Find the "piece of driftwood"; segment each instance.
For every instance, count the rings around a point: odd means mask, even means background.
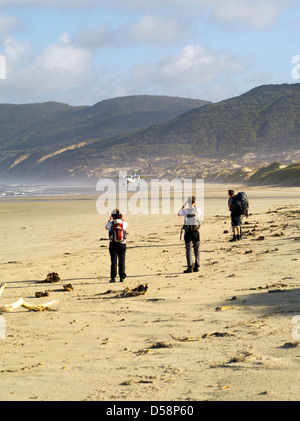
[[[53,305],[57,303],[57,301],[56,300],[40,305],[32,304],[28,303],[22,298],[19,299],[11,304],[3,305],[5,306],[0,306],[0,313],[7,312],[11,312],[15,310],[20,307],[26,308],[27,310],[34,311],[40,311],[51,310]],[[0,297],[2,295],[6,285],[6,283],[4,283],[0,285]]]
[[[4,283],[0,285],[0,298],[5,288],[6,284],[7,283]]]
[[[176,337],[171,334],[169,334],[173,339],[178,341],[183,342],[197,341],[201,338],[197,337]]]

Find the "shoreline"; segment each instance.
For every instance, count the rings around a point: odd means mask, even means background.
[[[249,197],[258,198],[274,198],[279,197],[300,199],[300,191],[298,187],[263,186],[249,186],[245,184],[238,184],[233,186],[233,184],[226,184],[204,183],[204,198],[226,198],[228,189],[234,188],[236,192],[241,191],[246,191]],[[33,196],[20,195],[12,196],[0,196],[0,203],[30,201],[55,201],[78,200],[96,200],[102,193],[95,191],[95,193],[90,193],[80,192],[76,193],[44,194],[46,193]],[[151,190],[150,186],[146,192],[139,192],[136,186],[137,191],[126,192],[129,198],[140,193],[141,197],[148,195],[151,199]],[[184,201],[183,191],[180,191],[180,195]],[[175,198],[172,191],[171,191],[171,199]],[[251,192],[255,192],[255,196],[252,196]],[[158,198],[162,198],[161,194]],[[116,196],[119,196],[118,191]]]

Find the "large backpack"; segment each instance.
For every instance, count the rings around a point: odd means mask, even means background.
[[[117,242],[121,242],[125,239],[124,232],[123,223],[122,219],[116,219],[112,221],[111,237],[112,241]]]
[[[248,213],[249,203],[247,195],[245,192],[240,192],[238,193],[233,198],[233,202],[230,208],[230,211],[238,215],[247,215]]]

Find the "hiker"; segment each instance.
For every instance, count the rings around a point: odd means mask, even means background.
[[[184,216],[184,226],[181,228],[184,232],[184,237],[186,250],[187,268],[184,273],[198,272],[200,265],[200,234],[199,230],[201,223],[201,209],[196,206],[195,197],[191,195],[178,213],[179,216]],[[193,252],[194,250],[195,262],[193,266]]]
[[[233,210],[231,210],[231,207],[234,202],[235,199],[234,190],[228,190],[228,197],[229,195],[228,204],[229,209],[231,212],[231,222],[233,233],[233,238],[228,241],[232,242],[237,241],[242,239],[241,234],[241,218],[240,214],[239,214]]]
[[[115,282],[115,278],[117,277],[117,266],[119,270],[120,283],[124,281],[126,277],[125,268],[126,240],[127,228],[129,224],[123,219],[122,215],[118,209],[112,210],[112,212],[109,220],[105,227],[109,232],[109,250],[111,259],[110,282]]]

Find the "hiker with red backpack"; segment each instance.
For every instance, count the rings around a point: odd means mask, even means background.
[[[115,278],[117,277],[117,269],[119,269],[120,282],[124,281],[126,277],[125,268],[126,242],[126,236],[128,224],[123,218],[118,209],[112,210],[111,216],[108,222],[105,227],[109,232],[109,249],[111,260],[111,268],[110,273],[111,277],[110,282],[115,282]]]

